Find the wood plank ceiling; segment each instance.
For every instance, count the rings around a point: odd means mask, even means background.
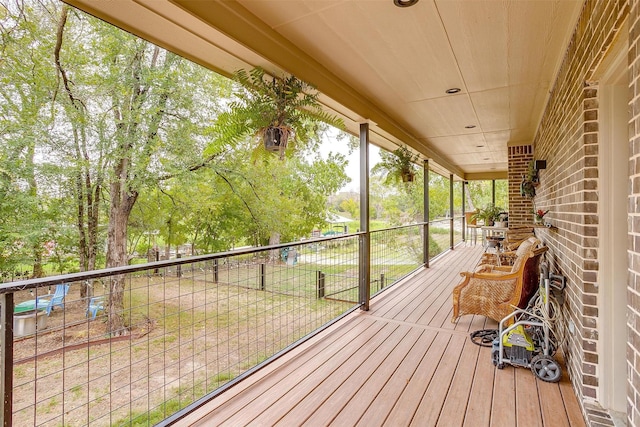
[[[505,177],[507,168],[507,144],[531,143],[584,0],[421,0],[410,8],[395,7],[392,0],[96,0],[67,0],[70,4],[225,75],[239,68],[260,65],[275,73],[289,72],[317,86],[328,109],[343,116],[350,131],[357,134],[358,124],[367,120],[372,128],[371,142],[391,150],[398,144],[407,144],[441,167],[464,179]],[[444,93],[448,88],[461,88],[457,94]]]

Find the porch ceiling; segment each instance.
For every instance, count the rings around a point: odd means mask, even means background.
[[[406,143],[440,166],[465,179],[507,176],[507,145],[531,142],[584,0],[459,0],[421,0],[411,8],[397,8],[391,0],[118,0],[65,0],[70,4],[223,74],[229,75],[236,69],[260,65],[274,72],[287,71],[317,86],[327,108],[344,117],[351,132],[357,134],[358,123],[369,121],[372,131],[371,142],[388,149]],[[444,90],[456,87],[462,89],[458,94],[447,95]]]

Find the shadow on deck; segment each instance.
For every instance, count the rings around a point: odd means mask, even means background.
[[[550,384],[536,379],[530,370],[508,366],[501,370],[495,369],[491,361],[490,348],[476,346],[469,339],[469,331],[497,326],[481,316],[465,316],[456,323],[451,323],[451,290],[460,280],[459,272],[473,269],[481,256],[481,246],[458,248],[423,270],[373,299],[370,312],[355,312],[192,413],[175,425],[184,426],[196,425],[237,426],[244,425],[375,426],[379,425],[402,426],[490,426],[581,426],[584,422],[575,394],[565,372],[560,383]]]

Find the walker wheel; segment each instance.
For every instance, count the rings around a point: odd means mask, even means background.
[[[562,372],[560,367],[553,357],[545,355],[536,355],[531,361],[531,369],[535,376],[545,382],[557,382],[560,380]]]

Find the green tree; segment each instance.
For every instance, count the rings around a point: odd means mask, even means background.
[[[483,208],[492,203],[492,181],[488,180],[482,180],[478,181],[469,181],[467,187],[467,191],[472,202],[474,208]],[[496,198],[496,206],[500,206],[508,209],[508,180],[495,180]],[[468,206],[466,210],[470,210]]]
[[[125,265],[136,250],[150,248],[152,236],[167,247],[188,242],[211,252],[241,244],[260,244],[305,236],[325,218],[327,196],[345,184],[345,158],[335,154],[324,160],[313,153],[328,128],[322,121],[322,114],[312,114],[295,133],[300,143],[295,155],[282,162],[268,156],[258,163],[246,162],[254,146],[248,135],[228,144],[211,138],[220,135],[210,127],[231,89],[231,82],[179,57],[56,2],[46,0],[32,5],[20,2],[4,7],[0,29],[3,38],[2,77],[0,112],[0,214],[0,265],[28,257],[37,261],[44,244],[55,243],[52,257],[60,269],[69,267],[65,253],[77,253],[80,270],[89,270],[103,264],[109,267]],[[121,315],[124,281],[117,278],[112,281],[108,306],[109,328],[113,335],[127,332]]]
[[[215,165],[216,188],[227,187],[244,208],[246,218],[243,222],[244,235],[251,236],[251,244],[261,245],[278,243],[282,239],[290,241],[310,234],[315,226],[323,224],[326,218],[328,196],[334,193],[349,180],[344,172],[346,161],[342,155],[330,155],[326,160],[316,156],[295,156],[282,163],[275,158],[267,159],[267,167],[255,167],[251,163],[247,163],[242,152],[236,152],[230,163]]]
[[[343,212],[347,212],[352,219],[359,218],[359,213],[360,209],[358,201],[353,198],[349,198],[342,201],[339,206]]]
[[[71,147],[80,163],[75,163],[78,198],[89,209],[104,189],[109,195],[106,267],[126,265],[129,259],[127,248],[128,220],[140,193],[180,174],[197,170],[213,160],[215,155],[203,160],[200,154],[206,143],[201,136],[206,134],[206,124],[215,117],[217,95],[227,87],[221,77],[183,59],[93,18],[80,14],[69,15],[64,5],[61,10],[57,34],[56,60],[58,73],[66,94]],[[123,305],[124,280],[112,280],[108,310],[110,332],[119,334],[127,330],[120,315]],[[79,203],[78,223],[82,216]],[[95,178],[88,184],[88,177]]]
[[[56,85],[50,55],[53,44],[51,37],[47,37],[51,20],[42,4],[25,4],[19,2],[0,5],[2,23],[0,30],[2,41],[0,59],[0,130],[0,154],[5,160],[5,193],[0,202],[14,217],[1,221],[0,226],[5,228],[3,245],[18,248],[5,252],[32,262],[33,277],[43,276],[42,263],[44,244],[50,237],[48,222],[50,215],[47,190],[39,188],[39,179],[44,171],[37,171],[36,155],[42,156],[41,145],[48,140],[54,115],[50,101],[55,92]],[[24,19],[32,13],[38,13],[41,19]],[[15,227],[19,222],[28,223],[29,227]]]

